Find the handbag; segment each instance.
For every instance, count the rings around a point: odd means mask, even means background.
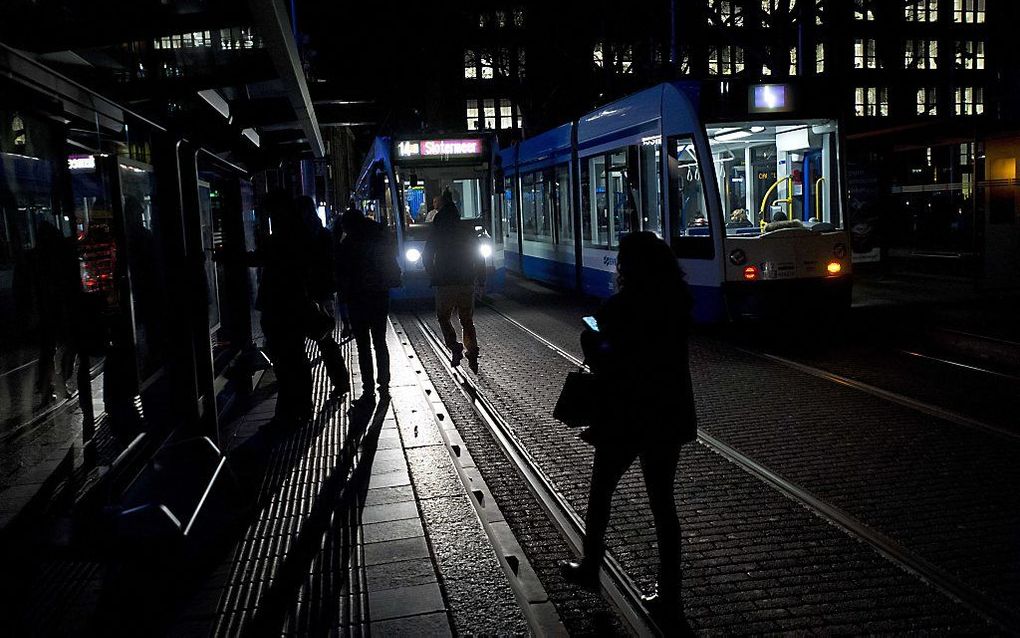
[[[601,378],[592,373],[579,370],[568,373],[562,389],[553,411],[553,417],[571,428],[587,427],[592,426],[603,407],[603,384]]]
[[[305,335],[309,338],[316,342],[320,341],[332,333],[335,327],[335,319],[331,313],[325,308],[324,304],[314,301],[308,303],[305,312],[304,321]]]

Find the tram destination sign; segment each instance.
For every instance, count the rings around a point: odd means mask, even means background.
[[[484,139],[472,138],[466,139],[437,139],[415,140],[402,140],[396,143],[396,158],[403,160],[463,158],[482,157],[485,151]]]

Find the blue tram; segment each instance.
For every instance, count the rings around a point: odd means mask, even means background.
[[[366,214],[390,229],[397,244],[403,275],[403,287],[394,291],[394,298],[424,298],[432,295],[422,261],[434,200],[446,189],[452,194],[463,224],[472,226],[478,237],[480,256],[485,259],[487,272],[486,285],[488,290],[499,289],[504,275],[501,219],[492,214],[493,155],[495,150],[494,138],[488,133],[474,132],[470,135],[405,138],[379,137],[375,139],[360,171],[354,195],[356,205]]]
[[[778,111],[752,120],[705,124],[699,116],[696,84],[664,83],[607,105],[570,122],[498,152],[502,176],[494,202],[501,224],[506,268],[523,276],[598,296],[607,296],[614,291],[616,251],[621,235],[636,230],[653,231],[669,242],[686,273],[696,300],[696,320],[704,322],[770,314],[779,309],[849,306],[851,289],[849,239],[843,220],[844,186],[838,122],[834,119],[792,119],[784,112],[782,88],[756,87],[755,98],[764,101],[764,111]]]

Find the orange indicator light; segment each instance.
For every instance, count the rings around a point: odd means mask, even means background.
[[[754,280],[758,278],[759,271],[757,267],[753,265],[748,265],[743,270],[743,275],[744,279],[749,281]]]
[[[830,275],[835,275],[840,273],[842,269],[841,263],[834,261],[827,263],[827,270]]]

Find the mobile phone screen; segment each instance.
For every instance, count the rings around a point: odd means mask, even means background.
[[[591,330],[598,332],[599,330],[598,324],[596,320],[593,316],[586,316],[581,319]]]

